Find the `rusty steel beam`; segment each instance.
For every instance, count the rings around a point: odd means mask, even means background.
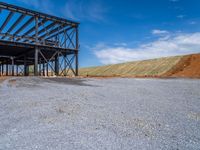
[[[22,25],[23,26],[19,28],[14,34],[15,35],[19,33],[23,30],[31,23],[34,21],[34,17],[31,17],[27,22]]]
[[[64,29],[62,30],[57,33],[54,34],[46,38],[49,39],[50,39],[57,36],[62,33],[71,29],[75,27],[70,27],[66,29]],[[67,34],[67,33],[66,32],[66,34]]]
[[[34,40],[34,37],[30,36],[23,36],[15,35],[8,33],[0,33],[0,37],[1,36],[9,37],[11,39],[15,39],[15,38],[19,40],[19,39],[23,39],[24,38],[30,40]],[[14,40],[12,41],[16,41],[18,40]]]
[[[5,27],[8,23],[14,14],[15,13],[11,11],[8,15],[8,16],[4,22],[0,29],[0,32],[2,32]]]
[[[26,16],[23,14],[21,14],[17,20],[15,22],[8,30],[6,33],[10,33],[24,18]],[[3,39],[7,36],[4,36],[0,39]]]
[[[35,32],[35,26],[33,27],[23,34],[22,37],[24,37],[33,32],[34,30]],[[42,20],[39,24],[38,22],[38,27],[39,27],[48,21],[49,20]],[[17,41],[21,40],[19,39],[15,40]]]
[[[53,29],[39,37],[39,39],[43,39],[45,37],[49,35],[49,36],[61,29],[63,26],[61,25]]]
[[[65,19],[64,18],[58,17],[44,13],[38,12],[39,11],[35,11],[21,7],[17,6],[2,2],[0,2],[0,9],[4,9],[16,12],[25,14],[31,16],[37,16],[44,19],[55,21],[59,23],[62,23],[75,26],[80,23],[73,21]]]
[[[54,22],[50,24],[44,28],[39,31],[38,30],[38,35],[39,35],[44,32],[47,31],[55,25],[57,24]],[[37,36],[36,35],[36,33],[31,36],[33,37]],[[27,42],[29,40],[26,40],[22,42]]]

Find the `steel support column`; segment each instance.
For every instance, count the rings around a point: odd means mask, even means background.
[[[34,61],[35,59],[34,68],[34,75],[37,76],[38,76],[38,52],[39,50],[37,46],[35,48],[35,56]]]
[[[16,75],[18,76],[19,75],[18,72],[18,67],[20,66],[16,65]]]
[[[2,68],[2,64],[0,64],[0,76],[2,76],[2,70],[1,72]]]
[[[26,76],[29,76],[29,65],[26,65],[25,69],[27,70],[25,70]]]
[[[38,46],[36,46],[35,48],[35,52],[34,61],[35,59],[34,66],[34,75],[37,76],[38,76],[38,54],[39,50]],[[35,39],[36,45],[38,45],[38,16],[36,16],[35,19]]]
[[[2,75],[4,75],[4,64],[2,64],[2,69],[1,72],[2,70]]]
[[[12,65],[12,76],[14,76],[15,75],[14,70],[14,58],[12,56],[11,59],[12,63],[11,61]]]
[[[39,76],[41,76],[41,67],[42,63],[41,65],[41,59],[39,59]]]
[[[27,71],[27,59],[25,55],[24,57],[24,76],[28,76]]]
[[[55,56],[55,75],[58,76],[59,74],[59,58],[57,53]]]
[[[8,76],[9,72],[8,74],[9,70],[8,62],[7,61],[6,68],[6,76]]]
[[[45,61],[44,59],[43,66],[43,76],[45,76]]]
[[[3,76],[4,75],[3,72],[3,64],[1,64],[1,75]]]
[[[49,64],[47,62],[46,67],[46,76],[49,76],[49,72],[48,67]]]
[[[76,74],[74,75],[78,76],[79,72],[78,74],[79,67],[78,69],[78,62],[79,64],[78,60],[78,56],[79,42],[79,34],[78,27],[76,27],[76,45],[75,58],[75,69],[76,73],[75,71]]]
[[[75,72],[76,70],[75,74],[77,77],[79,73],[78,72],[79,68],[78,67],[78,62],[79,64],[78,59],[78,52],[79,51],[75,52]]]
[[[67,55],[65,53],[64,58],[64,76],[67,76],[67,66],[66,59]]]
[[[54,76],[53,72],[54,72],[51,68],[51,76]],[[49,62],[51,63],[51,66],[53,66],[53,61]]]

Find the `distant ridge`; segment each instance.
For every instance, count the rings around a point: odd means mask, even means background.
[[[200,78],[200,54],[190,54],[192,55],[177,56],[154,59],[140,61],[136,61],[118,64],[102,66],[97,67],[81,68],[79,71],[80,76],[89,77],[181,77],[196,78]]]

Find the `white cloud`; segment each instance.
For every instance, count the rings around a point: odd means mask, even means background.
[[[163,39],[159,39],[149,43],[141,45],[135,48],[129,48],[121,46],[117,47],[113,47],[104,45],[102,44],[97,46],[93,48],[95,54],[102,64],[112,64],[125,62],[130,61],[141,60],[155,58],[170,56],[181,55],[185,54],[198,53],[200,52],[200,32],[197,33],[185,34],[182,33],[178,35],[173,35],[172,34],[170,38]]]
[[[154,29],[153,31],[152,29],[152,34],[157,35],[159,35],[168,34],[169,32],[165,30]]]

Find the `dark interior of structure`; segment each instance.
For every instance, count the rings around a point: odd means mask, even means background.
[[[0,3],[0,76],[17,75],[23,75],[27,76],[30,75],[30,68],[32,67],[34,72],[33,75],[38,76],[50,76],[55,75],[57,76],[78,75],[78,63],[79,41],[79,35],[78,31],[79,23],[58,17],[46,14],[1,2]]]

